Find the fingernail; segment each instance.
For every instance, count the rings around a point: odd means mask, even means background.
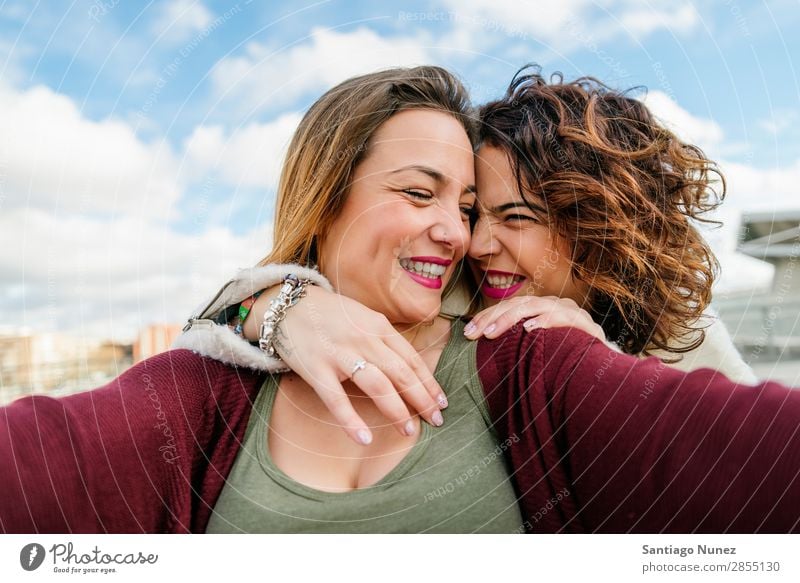
[[[475,324],[473,322],[469,322],[465,327],[463,331],[465,335],[469,335],[473,333],[476,329],[477,328]]]
[[[434,425],[438,427],[443,425],[444,421],[441,412],[437,411],[433,413],[432,417],[432,421]]]
[[[535,319],[530,319],[523,323],[523,326],[526,331],[530,331],[535,329],[539,327],[539,322]]]
[[[447,408],[449,403],[445,395],[443,393],[438,396],[437,401],[438,405],[442,408]]]
[[[484,331],[484,335],[488,336],[490,334],[496,330],[496,325],[494,324],[490,324]]]
[[[413,420],[408,420],[404,427],[404,430],[407,436],[413,436],[415,432],[415,426]]]
[[[360,429],[357,431],[357,435],[359,442],[363,445],[369,445],[372,441],[372,437],[371,432],[366,429]]]

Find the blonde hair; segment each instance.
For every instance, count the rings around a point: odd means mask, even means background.
[[[411,68],[397,68],[351,78],[331,89],[315,102],[303,118],[290,143],[279,183],[274,225],[274,245],[271,252],[258,264],[285,263],[316,264],[319,240],[324,237],[339,214],[355,168],[367,155],[371,138],[379,127],[394,114],[407,109],[429,109],[450,114],[463,125],[471,143],[476,144],[476,134],[467,92],[459,80],[445,69],[433,65]]]

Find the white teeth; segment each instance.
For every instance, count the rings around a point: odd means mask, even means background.
[[[491,287],[501,289],[506,289],[515,285],[524,279],[522,276],[515,275],[511,276],[501,275],[487,275],[486,280]]]
[[[401,267],[406,270],[430,278],[435,279],[441,277],[446,272],[446,266],[433,263],[414,261],[409,260],[411,259],[401,259],[400,262]]]

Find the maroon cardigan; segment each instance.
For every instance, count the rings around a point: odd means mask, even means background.
[[[479,373],[500,440],[512,437],[508,454],[519,501],[529,532],[692,532],[783,533],[800,531],[800,389],[790,389],[773,382],[752,387],[734,384],[717,372],[706,368],[687,375],[653,358],[642,360],[614,352],[575,329],[560,328],[540,334],[510,333],[493,342],[478,343]]]
[[[478,347],[478,368],[500,439],[510,438],[509,460],[526,527],[533,532],[786,532],[798,530],[800,516],[800,435],[800,393],[770,382],[753,388],[738,387],[710,370],[687,375],[652,360],[644,361],[616,353],[574,328],[531,332],[512,332],[494,341],[481,340]],[[265,374],[231,367],[180,349],[141,362],[101,389],[58,399],[39,396],[21,399],[0,410],[0,530],[7,533],[56,532],[203,532],[240,446],[254,400]]]

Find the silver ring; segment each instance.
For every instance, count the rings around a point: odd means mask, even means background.
[[[366,368],[367,364],[366,360],[360,359],[355,362],[350,374],[350,378],[352,379],[357,372]]]

